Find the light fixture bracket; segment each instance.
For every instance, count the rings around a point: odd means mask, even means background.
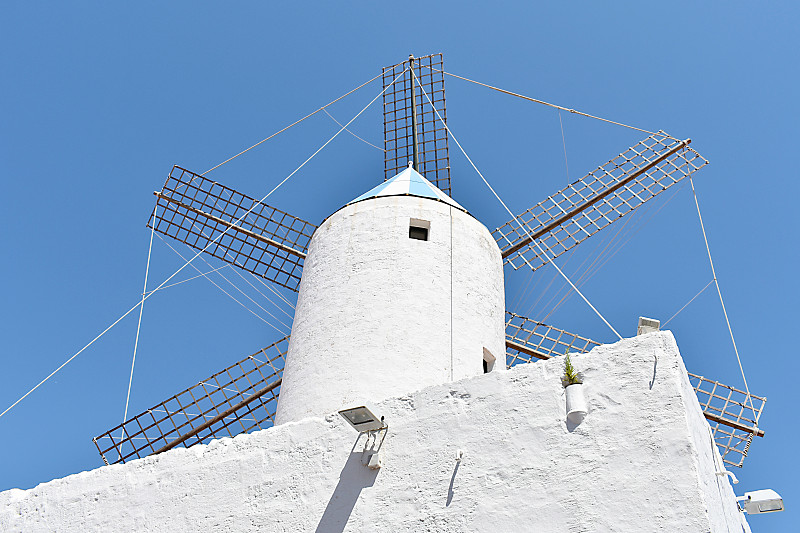
[[[377,417],[368,407],[362,406],[340,410],[339,413],[348,423],[352,427],[360,433],[374,431],[387,428],[383,417]]]

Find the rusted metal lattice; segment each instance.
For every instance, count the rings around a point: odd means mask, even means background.
[[[175,165],[157,197],[156,208],[148,223],[149,228],[155,223],[155,230],[178,240],[198,250],[206,249],[209,254],[297,292],[309,241],[316,226],[232,189]],[[223,233],[217,241],[207,246]]]
[[[414,73],[433,104],[433,108],[410,72],[405,72],[383,95],[385,159],[385,179],[389,179],[407,167],[413,155],[412,112],[411,93],[413,84],[417,109],[419,157],[418,171],[447,195],[451,195],[449,153],[447,131],[437,116],[434,106],[446,123],[446,115],[443,66],[442,54],[434,54],[414,59]],[[410,65],[410,60],[383,69],[383,87],[385,88]]]
[[[601,344],[592,340],[527,318],[510,312],[506,312],[506,346],[507,364],[509,368],[517,364],[529,362],[533,359],[548,359],[557,355],[563,355],[568,348],[573,353],[584,353]]]
[[[265,429],[273,425],[289,336],[287,336],[206,379],[93,439],[101,456],[106,464],[121,463],[171,449],[177,446],[187,447],[222,437],[230,437],[257,429]]]
[[[746,392],[688,372],[690,381],[696,393],[704,415],[712,430],[714,440],[725,464],[741,467],[748,452],[754,436],[764,436],[764,432],[756,425],[767,399],[752,395],[752,409]],[[507,311],[506,316],[506,346],[507,368],[538,359],[548,359],[565,353],[568,348],[571,353],[585,353],[601,343],[530,319]]]
[[[518,216],[525,229],[512,220],[494,231],[493,235],[501,249],[503,258],[516,269],[526,264],[534,271],[548,262],[535,244],[539,245],[550,259],[558,257],[607,226],[627,214],[705,165],[709,162],[688,146],[689,141],[679,141],[662,132],[650,136],[585,176]]]
[[[748,452],[754,436],[764,437],[764,431],[758,428],[758,420],[764,407],[767,398],[751,395],[749,400],[746,392],[688,372],[690,381],[697,394],[702,409],[712,428],[714,440],[718,446],[724,463],[733,466],[741,467]]]

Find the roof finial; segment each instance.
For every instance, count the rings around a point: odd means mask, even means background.
[[[408,163],[408,167],[411,168],[413,167],[413,160],[409,160]]]

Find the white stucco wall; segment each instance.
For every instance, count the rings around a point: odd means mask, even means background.
[[[314,233],[305,262],[278,405],[277,424],[283,423],[408,393],[429,385],[440,384],[483,373],[483,348],[487,348],[500,362],[495,370],[503,371],[504,337],[504,295],[501,253],[489,231],[472,216],[439,201],[415,197],[397,196],[368,199],[345,207],[328,218]],[[409,225],[412,218],[430,223],[428,242],[409,238]]]
[[[681,392],[688,411],[687,421],[691,438],[691,443],[697,455],[694,462],[701,485],[702,494],[707,508],[719,510],[709,514],[712,531],[728,531],[727,524],[736,524],[738,519],[744,520],[744,515],[739,512],[735,499],[734,491],[727,475],[721,476],[716,474],[723,472],[727,468],[735,474],[738,469],[733,467],[725,467],[716,445],[712,445],[713,439],[709,426],[704,417],[696,395],[689,381],[681,359],[681,369],[684,376]],[[731,527],[731,531],[739,532],[737,528]],[[744,533],[750,533],[748,528]]]
[[[742,532],[728,479],[714,475],[712,444],[671,333],[651,334],[600,347],[573,360],[584,376],[590,411],[579,427],[565,424],[564,392],[559,380],[563,362],[557,359],[519,366],[507,372],[487,374],[389,399],[378,405],[390,425],[385,444],[385,466],[376,472],[362,466],[355,432],[336,415],[284,424],[267,430],[74,475],[24,491],[0,492],[0,531],[242,531],[401,532],[528,531],[555,532]],[[455,461],[458,448],[464,451],[462,463]]]

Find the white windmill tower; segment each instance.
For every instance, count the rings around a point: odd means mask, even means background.
[[[276,420],[276,424],[331,412],[368,400],[375,401],[481,373],[504,352],[504,298],[502,260],[499,249],[489,231],[454,200],[435,187],[410,165],[407,169],[344,206],[319,225],[312,238],[304,265]]]

